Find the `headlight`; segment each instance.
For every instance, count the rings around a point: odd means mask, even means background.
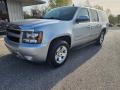
[[[36,44],[40,44],[42,41],[43,36],[43,32],[23,32],[23,43],[27,43]]]

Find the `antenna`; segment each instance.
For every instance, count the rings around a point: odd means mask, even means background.
[[[73,4],[72,6],[74,7],[76,5]]]

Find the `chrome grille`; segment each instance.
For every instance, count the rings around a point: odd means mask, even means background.
[[[20,43],[21,33],[21,31],[16,29],[7,29],[7,38],[11,41],[18,43]]]

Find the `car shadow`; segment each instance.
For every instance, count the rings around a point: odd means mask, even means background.
[[[98,51],[99,51],[101,47],[97,46],[96,47],[93,43],[92,45],[82,48],[76,48],[73,50],[71,50],[71,52],[68,58],[68,61],[64,64],[66,65],[60,66],[62,67],[56,69],[52,68],[45,63],[43,63],[37,64],[22,60],[17,58],[13,55],[11,54],[4,56],[0,57],[0,90],[34,90],[46,90],[50,89],[60,81],[66,77],[67,76],[74,71],[83,64],[95,55],[96,55]]]

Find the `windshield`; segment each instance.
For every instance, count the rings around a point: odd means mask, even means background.
[[[72,20],[74,16],[77,9],[77,7],[63,7],[59,8],[56,8],[51,10],[45,14],[42,18],[45,19],[52,19],[65,20]]]

